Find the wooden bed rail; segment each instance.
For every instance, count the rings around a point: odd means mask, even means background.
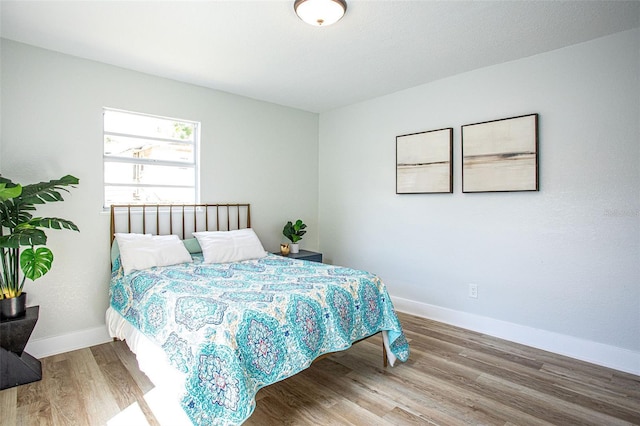
[[[124,232],[151,233],[155,235],[164,235],[175,234],[184,239],[188,237],[191,232],[201,231],[242,229],[251,227],[250,203],[228,203],[226,204],[117,204],[111,205],[111,221],[110,226],[111,242],[113,242],[116,232]]]

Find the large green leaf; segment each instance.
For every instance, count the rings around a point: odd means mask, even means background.
[[[23,224],[17,227],[12,234],[0,237],[0,247],[13,248],[18,248],[21,246],[27,246],[42,245],[46,244],[47,237],[43,230],[27,226]]]
[[[16,216],[20,213],[16,207],[13,199],[19,197],[22,192],[22,188],[19,184],[15,184],[10,180],[0,176],[0,225],[9,228],[13,228],[16,222],[17,224]]]
[[[0,222],[2,226],[12,229],[18,225],[29,221],[32,217],[31,213],[28,212],[36,209],[31,205],[16,206],[13,199],[9,199],[0,205]]]
[[[33,280],[35,280],[46,274],[51,268],[53,260],[53,253],[47,247],[38,247],[35,251],[31,248],[26,249],[21,253],[20,260],[20,266],[26,278]]]
[[[33,205],[20,205],[23,189],[21,186],[21,194],[16,197],[0,200],[0,224],[5,227],[10,229],[14,228],[17,224],[25,222],[31,219],[32,215],[28,211],[36,210]],[[6,183],[7,187],[14,188],[16,185],[12,183]],[[3,180],[8,181],[8,180],[3,178]]]
[[[47,202],[63,201],[63,198],[59,191],[62,190],[67,192],[69,191],[63,187],[68,186],[74,187],[72,186],[79,183],[79,179],[71,175],[67,175],[59,179],[27,185],[24,186],[22,192],[21,199],[18,204],[44,204]]]
[[[7,187],[7,183],[0,183],[0,201],[4,202],[5,201],[19,196],[22,192],[22,186],[18,185],[10,187]]]
[[[11,234],[4,236],[0,236],[0,247],[17,248],[20,246],[32,246],[45,245],[47,241],[47,237],[44,231],[37,228],[41,227],[55,229],[66,229],[79,231],[78,227],[72,222],[64,219],[56,218],[34,218],[24,223],[21,223],[16,226]]]
[[[28,222],[32,225],[38,227],[42,227],[54,229],[67,229],[72,230],[79,231],[78,227],[72,222],[68,220],[57,218],[33,218]]]

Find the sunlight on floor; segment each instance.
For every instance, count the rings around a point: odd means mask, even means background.
[[[149,408],[160,425],[165,426],[174,426],[191,425],[190,420],[176,401],[166,398],[156,387],[145,394],[144,398]],[[137,402],[135,402],[108,421],[106,426],[150,426],[144,413]]]
[[[136,402],[131,405],[119,413],[114,417],[107,422],[107,426],[149,426],[145,415],[140,408],[137,402]]]
[[[145,400],[147,404],[160,424],[163,426],[173,426],[192,425],[191,421],[175,398],[168,398],[156,387],[145,394]]]

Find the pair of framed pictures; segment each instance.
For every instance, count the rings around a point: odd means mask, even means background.
[[[465,125],[462,126],[462,192],[491,192],[538,191],[538,114],[521,116]],[[436,130],[398,136],[396,138],[396,194],[429,193],[453,193],[453,127]]]

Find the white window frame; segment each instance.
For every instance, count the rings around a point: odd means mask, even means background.
[[[106,195],[106,186],[112,186],[129,187],[133,186],[142,187],[190,188],[190,185],[169,185],[139,184],[135,185],[119,183],[114,183],[106,182],[105,171],[105,164],[109,162],[120,163],[124,163],[176,167],[193,167],[194,173],[194,204],[200,203],[200,129],[201,123],[196,121],[183,119],[129,111],[107,107],[103,107],[103,134],[102,147],[103,159],[102,190],[103,209],[108,210],[111,206],[107,204]],[[189,144],[193,143],[193,150],[194,158],[193,162],[176,161],[123,157],[104,154],[104,141],[107,136],[133,137],[139,139],[144,139],[156,142],[181,143]],[[169,138],[153,137],[128,133],[118,133],[105,130],[104,114],[107,112],[114,112],[155,118],[160,119],[192,124],[194,125],[194,131],[193,142]],[[111,204],[143,204],[123,201],[115,201]]]

